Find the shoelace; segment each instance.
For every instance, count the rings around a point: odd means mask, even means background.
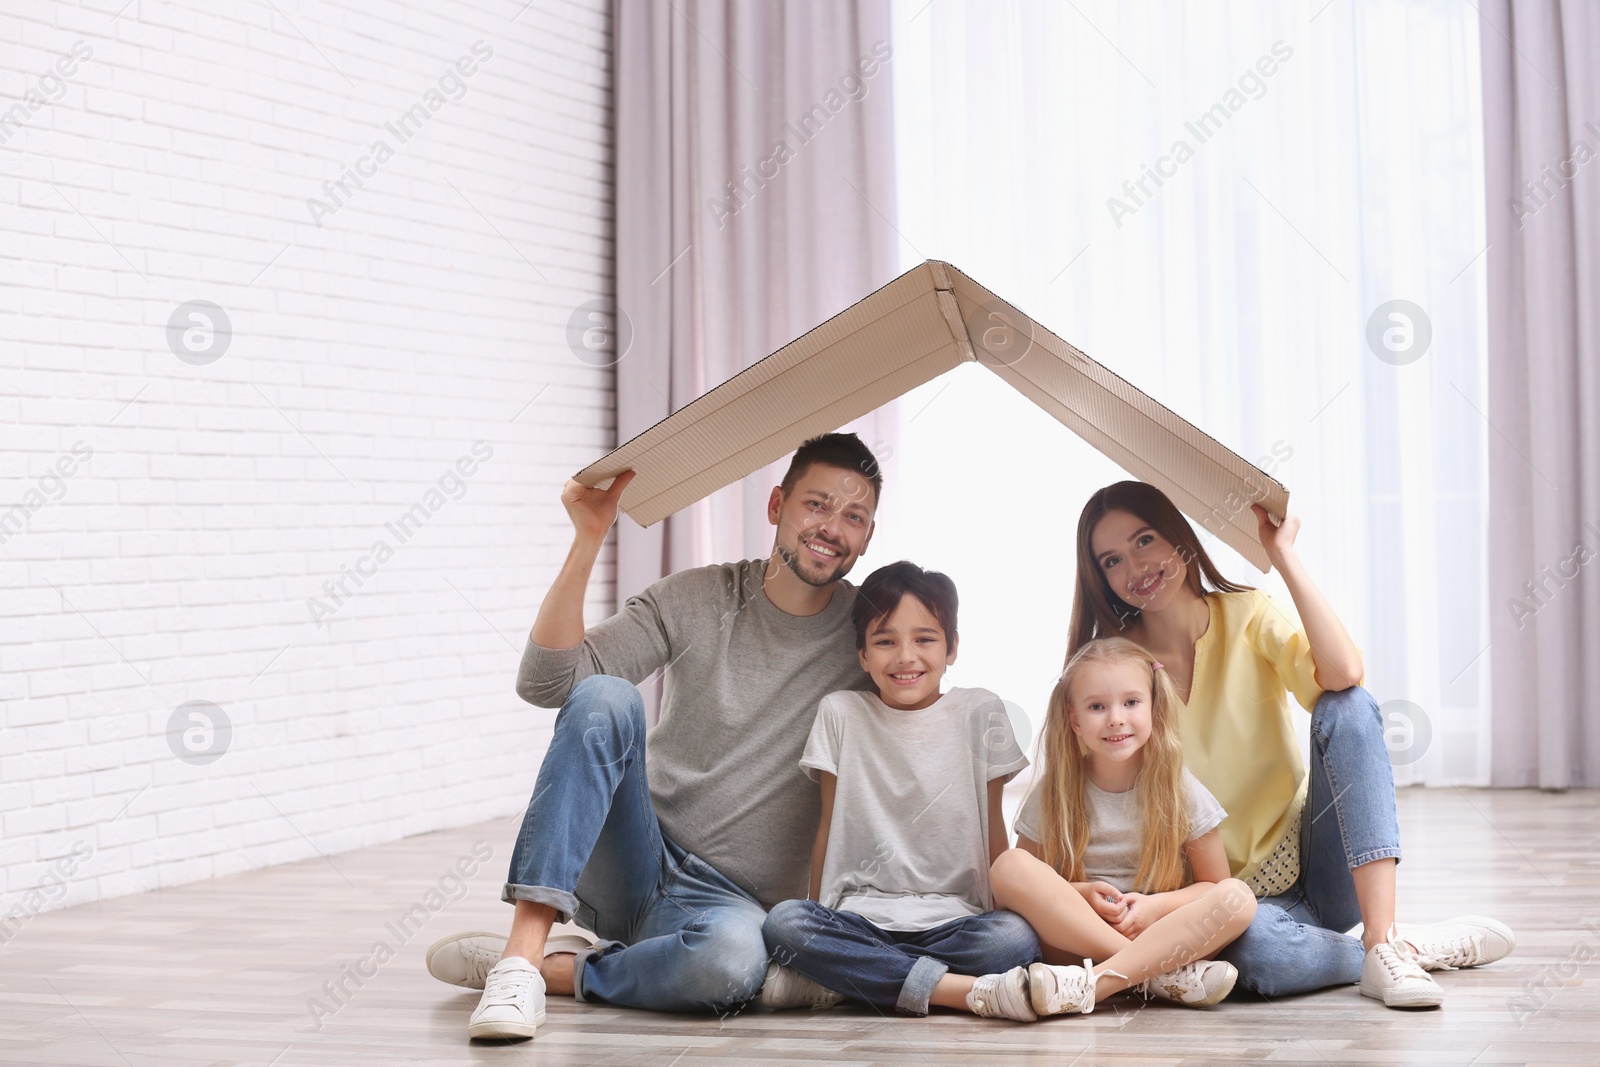
[[[975,1014],[986,1017],[993,1017],[999,1013],[993,1009],[998,1008],[998,975],[985,975],[978,978],[974,983],[970,998]]]
[[[1430,947],[1426,953],[1416,946],[1410,946],[1409,956],[1425,969],[1429,966],[1439,969],[1450,970],[1469,965],[1484,956],[1482,932],[1465,932],[1453,939]]]
[[[838,995],[813,981],[805,979],[809,987],[803,989],[803,994],[811,1008],[831,1007],[838,999]]]
[[[1108,970],[1095,974],[1092,960],[1085,958],[1082,969],[1083,979],[1078,983],[1080,987],[1071,993],[1076,999],[1076,1006],[1081,1014],[1091,1014],[1095,1006],[1095,989],[1097,977],[1109,975],[1126,979],[1128,977],[1120,972]],[[1062,997],[1057,1000],[1058,1005],[1071,1002],[1068,998]]]
[[[773,980],[784,983],[782,987],[785,996],[779,997],[783,1002],[797,997],[810,1008],[830,1007],[839,999],[838,995],[789,967],[780,967]]]
[[[468,956],[468,975],[472,980],[486,982],[488,974],[500,957],[498,953],[488,950],[473,948],[467,950]]]
[[[531,972],[516,970],[506,971],[492,971],[487,975],[483,1003],[499,1005],[518,1005],[521,996],[531,984]]]
[[[975,982],[970,998],[974,1013],[984,1017],[1010,1017],[1001,1006],[1001,987],[1006,979],[1006,974],[992,974],[979,977]]]
[[[1181,981],[1192,976],[1197,987],[1203,988],[1203,982],[1200,977],[1200,964],[1190,963],[1160,975],[1153,975],[1132,988],[1146,1001],[1156,998],[1159,994],[1155,990],[1162,979]],[[1172,999],[1177,1000],[1182,998],[1175,995]]]
[[[1419,978],[1427,980],[1427,974],[1409,952],[1405,951],[1400,943],[1390,941],[1378,945],[1376,949],[1378,959],[1393,978]]]

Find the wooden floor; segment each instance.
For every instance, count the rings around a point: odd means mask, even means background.
[[[1089,1017],[1061,1017],[1030,1026],[941,1014],[923,1020],[883,1018],[868,1009],[775,1013],[754,1010],[723,1020],[630,1011],[552,998],[548,1021],[533,1042],[502,1046],[468,1044],[463,1028],[477,997],[432,981],[422,967],[429,943],[457,929],[503,930],[510,910],[497,899],[516,822],[509,819],[348,854],[36,916],[0,952],[0,1063],[183,1067],[209,1064],[310,1065],[402,1064],[634,1065],[807,1063],[942,1065],[976,1063],[1177,1065],[1249,1062],[1300,1064],[1600,1065],[1600,794],[1405,789],[1399,798],[1407,857],[1400,867],[1402,917],[1422,920],[1480,911],[1512,924],[1520,941],[1515,955],[1491,967],[1438,975],[1448,999],[1442,1011],[1402,1014],[1360,997],[1353,986],[1275,1002],[1238,998],[1205,1012],[1115,997]],[[481,840],[494,856],[461,882],[450,871]]]

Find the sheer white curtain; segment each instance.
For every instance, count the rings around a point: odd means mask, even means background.
[[[616,302],[631,329],[632,345],[616,365],[618,440],[624,442],[895,277],[892,74],[888,0],[837,0],[824,4],[749,4],[733,0],[619,0],[616,7],[617,219]],[[716,562],[768,555],[774,534],[764,515],[769,494],[787,465],[783,461],[748,476],[649,529],[618,523],[617,599],[619,603],[666,573]],[[850,425],[889,466],[894,450],[895,410],[892,404]]]
[[[1398,782],[1485,782],[1488,773],[1485,567],[1484,218],[1477,24],[1471,7],[1451,1],[1170,4],[896,0],[895,97],[902,263],[944,257],[1281,479],[1304,522],[1299,549],[1366,655],[1369,687],[1389,713]],[[907,556],[951,572],[963,594],[962,653],[952,681],[990,687],[1022,705],[1036,724],[1065,647],[1076,514],[1091,491],[1125,474],[983,369],[967,366],[904,399],[898,471],[872,562]],[[1212,541],[1223,572],[1289,600],[1281,584]]]

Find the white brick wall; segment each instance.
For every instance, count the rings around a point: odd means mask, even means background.
[[[521,645],[569,538],[556,495],[562,479],[612,444],[611,373],[574,357],[564,332],[573,307],[611,292],[610,30],[607,0],[476,1],[274,0],[276,5],[144,2],[10,4],[0,27],[0,303],[0,897],[0,941],[18,933],[32,912],[361,846],[504,814],[508,841],[533,781],[554,715],[522,704],[512,690]],[[179,759],[168,744],[168,718],[189,700],[220,705],[234,728],[227,752],[206,765]],[[169,349],[168,316],[190,299],[219,304],[234,330],[223,356],[200,366]],[[336,203],[323,190],[382,138],[394,152]],[[322,584],[358,567],[367,573],[319,627],[307,599],[335,606]],[[404,542],[385,528],[420,502],[426,522]],[[385,126],[419,103],[424,122],[404,143]],[[593,589],[592,618],[611,601],[609,556]],[[381,538],[394,550],[379,567],[363,560]],[[337,210],[314,222],[309,197]]]

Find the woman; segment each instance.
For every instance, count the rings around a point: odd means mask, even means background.
[[[1397,1008],[1441,1005],[1442,993],[1427,971],[1480,965],[1501,958],[1514,947],[1510,929],[1491,919],[1468,916],[1437,925],[1395,927],[1395,868],[1400,855],[1392,773],[1377,704],[1363,687],[1363,657],[1293,551],[1300,520],[1290,515],[1277,525],[1256,505],[1259,539],[1290,592],[1299,620],[1262,592],[1223,579],[1185,518],[1161,491],[1141,482],[1122,481],[1094,493],[1082,511],[1077,532],[1077,575],[1069,655],[1094,637],[1125,636],[1142,645],[1165,665],[1182,703],[1179,718],[1187,766],[1230,813],[1221,830],[1231,870],[1263,899],[1249,930],[1220,955],[1238,968],[1242,986],[1271,997],[1360,981],[1361,993]],[[1302,764],[1288,702],[1290,693],[1311,713],[1311,773]],[[1359,939],[1344,933],[1359,922],[1364,926]]]

